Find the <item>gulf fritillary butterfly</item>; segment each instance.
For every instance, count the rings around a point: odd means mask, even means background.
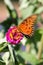
[[[34,27],[35,21],[37,17],[36,13],[35,15],[33,15],[27,18],[19,25],[18,26],[19,31],[25,35],[29,36],[30,37],[33,35],[34,31]]]

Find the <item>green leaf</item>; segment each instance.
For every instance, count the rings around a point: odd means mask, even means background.
[[[32,5],[28,6],[27,8],[23,9],[21,9],[22,17],[23,18],[18,20],[18,24],[20,24],[23,20],[32,15],[33,11],[35,7]]]
[[[9,52],[5,52],[2,57],[2,58],[6,64],[7,62],[8,64]]]
[[[43,12],[43,6],[40,6],[35,12],[35,14],[41,14],[39,13]]]
[[[17,55],[17,56],[19,63],[22,63],[24,65],[25,60],[19,55]]]
[[[26,7],[28,8],[22,9],[21,13],[22,12],[23,19],[24,19],[29,16],[33,14],[32,13],[34,8],[34,6],[30,5],[31,6]]]
[[[30,2],[26,0],[21,0],[21,3],[19,8],[22,9],[27,7],[28,6]]]
[[[4,43],[0,44],[0,52],[5,48],[7,47],[7,43]]]
[[[0,65],[5,65],[5,63],[1,57],[0,55]]]
[[[43,4],[43,0],[37,0],[40,2]]]
[[[15,11],[12,12],[12,17],[15,18],[17,17],[17,15]]]
[[[9,60],[9,61],[8,65],[14,65],[12,61],[13,60]]]
[[[26,61],[32,64],[33,65],[37,64],[38,62],[38,61],[34,55],[30,53],[22,52],[24,51],[19,51],[18,54]]]
[[[43,28],[41,27],[39,31],[39,34],[40,32],[43,36]]]
[[[31,0],[33,1],[30,0],[30,3],[33,4],[37,3],[37,0]]]
[[[0,61],[0,65],[7,65],[5,63]]]

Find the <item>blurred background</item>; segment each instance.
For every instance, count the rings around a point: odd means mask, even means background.
[[[43,65],[43,0],[0,0],[0,65],[13,65],[10,57],[9,50],[7,44],[7,42],[5,42],[5,35],[9,28],[12,26],[16,25],[17,27],[22,21],[23,23],[23,20],[30,16],[34,14],[38,14],[38,16],[36,22],[35,28],[35,32],[31,39],[30,38],[26,38],[25,35],[23,39],[20,43],[19,45],[18,43],[18,45],[13,48],[15,48],[16,56],[17,59],[19,63],[19,65]]]

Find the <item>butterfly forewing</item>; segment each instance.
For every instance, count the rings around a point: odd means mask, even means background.
[[[18,28],[20,31],[21,32],[26,35],[31,36],[32,36],[34,31],[34,27],[35,21],[37,17],[37,15],[33,15],[29,17],[24,20],[18,27]]]

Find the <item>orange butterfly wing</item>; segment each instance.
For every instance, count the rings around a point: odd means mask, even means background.
[[[18,28],[20,31],[21,32],[26,35],[30,36],[31,37],[32,36],[34,31],[34,27],[35,21],[37,17],[37,15],[33,15],[29,17],[24,20],[18,27]]]

